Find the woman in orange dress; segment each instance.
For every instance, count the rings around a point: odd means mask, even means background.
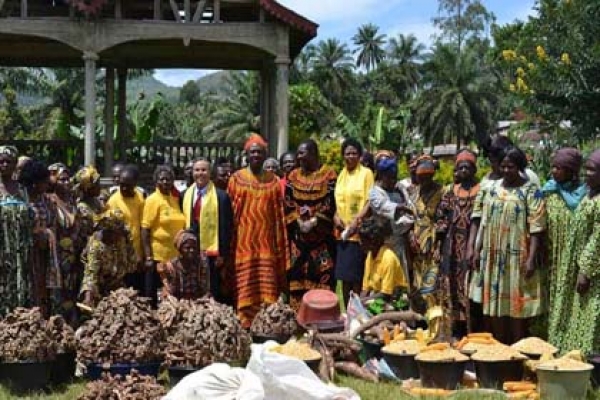
[[[262,303],[273,303],[277,301],[281,293],[288,291],[286,279],[289,258],[282,196],[279,180],[273,173],[264,172],[262,168],[267,149],[266,142],[258,135],[252,135],[246,143],[245,150],[248,156],[249,166],[233,174],[229,181],[228,192],[232,202],[234,226],[232,245],[236,305],[239,317],[244,327],[249,327],[254,317],[259,310]]]

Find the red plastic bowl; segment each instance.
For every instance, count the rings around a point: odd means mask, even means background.
[[[340,320],[340,309],[338,297],[334,292],[327,290],[319,289],[315,289],[307,292],[303,297],[297,316],[297,320],[300,325],[307,326],[307,325],[325,321],[335,321]]]

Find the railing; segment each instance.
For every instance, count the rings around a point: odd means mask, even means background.
[[[158,140],[151,143],[142,144],[128,143],[124,146],[126,157],[120,157],[115,161],[137,164],[142,173],[151,173],[157,165],[167,163],[173,166],[177,171],[181,171],[187,162],[199,157],[204,157],[213,162],[222,157],[238,167],[241,162],[243,145],[238,143],[204,143]],[[63,163],[73,171],[84,165],[84,142],[80,140],[0,140],[0,145],[14,145],[18,150],[20,155],[34,157],[48,164],[59,162]],[[99,146],[96,151],[96,165],[100,171],[103,171],[104,159],[103,149]]]

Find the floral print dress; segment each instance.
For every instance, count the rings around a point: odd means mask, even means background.
[[[559,307],[558,311],[564,310],[563,314],[556,316],[560,320],[557,331],[561,335],[551,337],[552,343],[565,352],[577,348],[587,355],[600,353],[600,286],[597,282],[600,275],[600,196],[591,199],[587,197],[581,202],[572,219],[569,242],[565,249],[565,254],[557,272],[557,283],[556,302]],[[575,290],[577,277],[581,273],[591,280],[590,288],[585,294],[580,294]]]
[[[473,213],[472,218],[481,218],[482,233],[481,270],[478,285],[482,287],[483,294],[482,305],[484,315],[494,317],[528,318],[540,315],[544,310],[545,305],[540,276],[540,271],[538,267],[532,277],[526,280],[524,276],[529,252],[530,235],[545,232],[546,226],[545,204],[542,193],[536,185],[528,181],[520,187],[506,188],[502,185],[502,181],[497,181],[490,186],[486,193],[481,215],[477,208]]]

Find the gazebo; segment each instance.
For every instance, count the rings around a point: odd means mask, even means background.
[[[95,84],[97,68],[106,68],[106,89],[105,116],[106,132],[114,132],[115,94],[115,73],[117,78],[117,120],[123,123],[126,117],[126,93],[127,69],[132,68],[198,68],[261,71],[261,132],[269,142],[271,155],[280,154],[288,147],[288,80],[290,63],[316,34],[318,25],[272,0],[0,0],[0,66],[43,67],[85,67],[85,164],[94,164],[96,155],[95,126],[96,93]],[[113,135],[107,135],[103,148],[105,170],[112,166],[114,149]],[[118,123],[117,139],[123,136],[126,124]]]

